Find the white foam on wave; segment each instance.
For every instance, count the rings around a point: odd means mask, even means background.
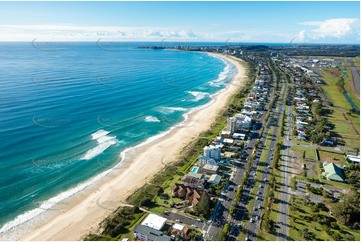
[[[176,111],[189,111],[183,115],[185,120],[179,124],[174,126],[167,130],[157,135],[153,136],[149,138],[145,141],[140,144],[133,147],[126,148],[125,150],[120,153],[120,160],[114,167],[103,172],[96,176],[90,180],[80,184],[75,187],[63,192],[56,196],[42,203],[39,208],[34,209],[24,213],[18,216],[13,220],[3,225],[0,229],[0,233],[4,233],[34,218],[42,213],[47,210],[43,208],[49,208],[57,204],[63,200],[70,197],[83,190],[87,187],[95,183],[110,173],[115,169],[122,165],[127,153],[130,151],[154,141],[166,135],[173,129],[180,126],[184,125],[188,118],[188,115],[193,112],[211,105],[214,101],[213,97],[217,95],[226,89],[223,89],[211,95],[212,99],[211,101],[203,105],[190,109],[183,108],[179,107],[161,107],[164,112],[172,113]],[[91,135],[94,140],[107,135],[111,132],[100,130]]]
[[[147,116],[145,119],[146,122],[160,122],[160,121],[157,117],[151,116]]]
[[[231,67],[230,63],[227,62],[223,60],[223,61],[226,65],[224,69],[222,71],[218,76],[217,79],[212,81],[208,82],[210,85],[211,86],[219,87],[225,82],[227,78],[230,73],[231,69]]]
[[[3,225],[0,229],[0,233],[4,233],[32,219],[36,217],[60,202],[65,199],[70,197],[94,183],[110,173],[117,165],[115,167],[104,172],[98,175],[89,181],[82,183],[77,186],[59,194],[41,203],[39,207],[19,215],[13,220]],[[110,131],[99,130],[91,135],[92,140],[96,140],[99,144],[97,146],[87,151],[85,155],[80,159],[85,160],[89,160],[95,157],[100,154],[111,146],[117,143],[116,136],[109,136]]]
[[[187,109],[182,107],[158,107],[157,110],[158,111],[164,114],[170,114],[178,111],[183,112],[183,111],[187,111]]]
[[[0,233],[4,233],[9,231],[26,222],[38,216],[44,212],[48,210],[57,204],[65,199],[70,197],[83,190],[87,187],[93,184],[110,173],[113,170],[111,169],[108,170],[98,175],[89,181],[82,183],[75,187],[61,193],[41,203],[40,207],[34,209],[26,212],[17,216],[15,219],[3,225],[0,230]]]
[[[102,153],[111,146],[117,143],[113,140],[109,140],[109,141],[104,142],[93,148],[87,151],[87,153],[80,159],[85,160],[89,160],[97,156]]]
[[[195,91],[189,91],[186,93],[188,93],[194,96],[195,97],[195,101],[198,101],[204,98],[208,95],[209,95],[208,93]]]
[[[92,134],[91,135],[92,139],[95,140],[103,136],[105,136],[111,132],[103,130],[98,130],[98,131]]]
[[[89,160],[97,156],[102,153],[111,146],[117,143],[116,140],[116,138],[117,137],[108,135],[111,132],[103,130],[98,130],[98,131],[92,134],[91,135],[92,139],[97,141],[98,143],[98,145],[96,147],[89,149],[86,153],[81,159],[82,160]]]

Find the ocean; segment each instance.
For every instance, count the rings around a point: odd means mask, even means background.
[[[173,127],[185,121],[189,112],[206,104],[211,101],[211,95],[222,90],[230,82],[236,71],[233,65],[204,53],[164,50],[138,49],[139,43],[114,44],[110,43],[48,43],[34,40],[30,43],[0,43],[0,148],[0,233],[5,233],[50,209],[56,204],[85,188],[107,174],[116,166],[121,166],[127,150],[160,136]]]

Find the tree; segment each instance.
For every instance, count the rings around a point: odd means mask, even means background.
[[[196,230],[192,230],[189,235],[190,240],[193,241],[200,241],[202,237],[202,233]]]
[[[350,227],[352,227],[355,223],[359,223],[360,208],[359,206],[360,202],[360,196],[359,192],[355,190],[351,190],[351,192],[346,194],[341,197],[342,200],[338,203],[332,204],[332,210],[333,214],[341,223]],[[357,224],[356,227],[358,227]]]
[[[201,214],[205,217],[209,217],[208,216],[210,213],[210,206],[211,202],[208,193],[204,191],[201,196],[199,202],[196,207],[195,210],[197,214]]]

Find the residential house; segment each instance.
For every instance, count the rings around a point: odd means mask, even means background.
[[[212,174],[208,181],[208,182],[216,185],[220,185],[218,184],[220,183],[222,178],[221,176],[217,174]]]
[[[177,239],[178,240],[180,239],[184,241],[190,239],[189,236],[189,235],[191,231],[188,227],[178,224],[174,224],[172,227],[171,237],[175,240]]]
[[[192,172],[190,172],[182,178],[181,183],[186,186],[188,186],[192,188],[203,189],[204,183],[204,178],[203,174],[196,173]]]
[[[202,193],[200,190],[190,187],[186,186],[182,184],[175,184],[172,188],[172,196],[177,197],[184,200],[187,200],[189,204],[191,204],[195,207],[198,203]]]
[[[199,171],[200,173],[208,175],[216,174],[218,172],[219,166],[217,165],[206,164],[200,168]]]

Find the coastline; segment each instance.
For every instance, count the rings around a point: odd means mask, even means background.
[[[230,97],[239,90],[239,86],[244,80],[246,68],[234,60],[234,57],[211,53],[207,53],[215,57],[221,58],[231,63],[236,66],[237,73],[233,78],[232,82],[228,84],[226,88],[212,96],[212,100],[203,107],[190,112],[187,119],[182,125],[176,126],[159,138],[127,151],[127,157],[124,161],[120,169],[115,169],[107,176],[97,183],[90,186],[75,196],[68,199],[66,208],[61,211],[55,212],[50,221],[44,225],[41,225],[19,239],[24,240],[78,240],[88,233],[96,230],[98,225],[102,220],[119,206],[123,200],[144,184],[167,164],[175,160],[184,148],[201,133],[209,128],[221,110],[227,107]]]

